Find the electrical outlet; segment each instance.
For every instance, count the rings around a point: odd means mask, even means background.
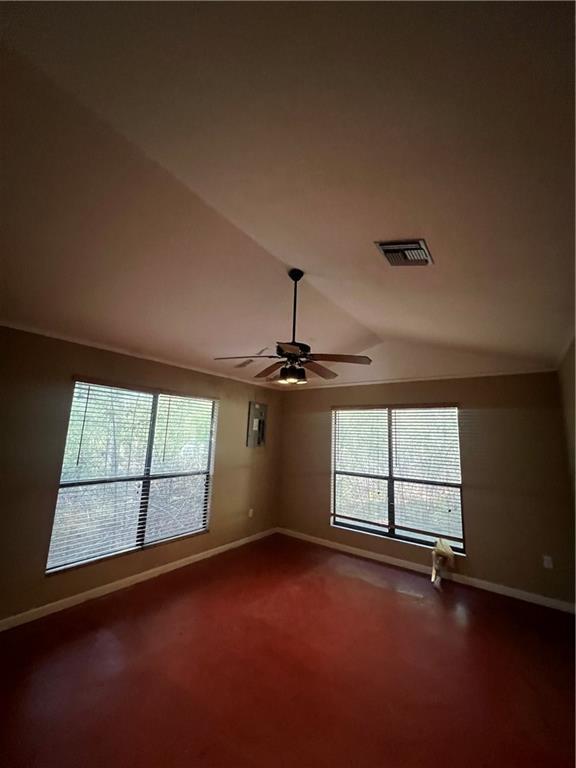
[[[248,511],[248,516],[249,518],[253,518],[254,513],[254,509],[252,508],[251,507]]]
[[[546,569],[552,569],[554,568],[552,556],[548,555],[543,555],[543,567]]]

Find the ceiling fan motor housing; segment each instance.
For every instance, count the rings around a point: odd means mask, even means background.
[[[282,357],[296,357],[307,356],[311,350],[310,346],[302,342],[294,341],[288,342],[277,342],[276,353]]]

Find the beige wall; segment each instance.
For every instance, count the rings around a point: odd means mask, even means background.
[[[330,476],[331,406],[454,403],[459,404],[463,487],[463,507],[467,555],[458,559],[457,569],[465,575],[567,601],[573,598],[573,526],[559,387],[556,373],[403,383],[287,392],[283,398],[284,422],[282,452],[282,503],[280,525],[300,532],[422,564],[430,563],[430,551],[426,548],[330,527]],[[554,570],[543,569],[542,554],[553,556]]]
[[[559,374],[562,396],[565,425],[565,430],[572,481],[572,488],[574,491],[575,465],[575,342],[573,340],[562,362],[559,370]]]
[[[131,357],[25,333],[0,328],[0,408],[1,412],[0,475],[0,618],[96,587],[266,529],[272,525],[277,486],[279,435],[279,393],[254,386]],[[218,398],[220,403],[216,443],[210,533],[182,539],[50,576],[44,575],[72,395],[74,374],[125,386],[158,388],[184,394]],[[269,431],[266,447],[248,450],[245,445],[248,404],[251,399],[269,403]],[[253,519],[247,518],[250,506],[255,510]]]

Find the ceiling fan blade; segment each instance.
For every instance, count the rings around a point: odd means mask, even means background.
[[[348,363],[367,365],[371,364],[372,360],[368,356],[358,355],[334,354],[310,354],[309,357],[310,360],[331,362]]]
[[[264,378],[280,369],[285,364],[283,360],[279,362],[273,363],[272,365],[268,366],[257,374],[254,378]]]
[[[303,367],[315,374],[325,379],[332,379],[337,377],[338,375],[329,369],[310,360],[306,360],[308,361],[302,363]]]
[[[241,356],[221,357],[217,357],[213,360],[238,360],[249,359],[253,360],[258,359],[276,359],[280,356],[276,355],[265,355],[263,356],[250,355],[246,356]]]

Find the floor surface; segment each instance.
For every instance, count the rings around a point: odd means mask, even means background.
[[[276,535],[0,635],[2,763],[3,767],[74,768],[158,767],[177,768],[393,768],[451,766],[503,768],[573,766],[573,616],[453,584],[437,595],[425,577]]]

